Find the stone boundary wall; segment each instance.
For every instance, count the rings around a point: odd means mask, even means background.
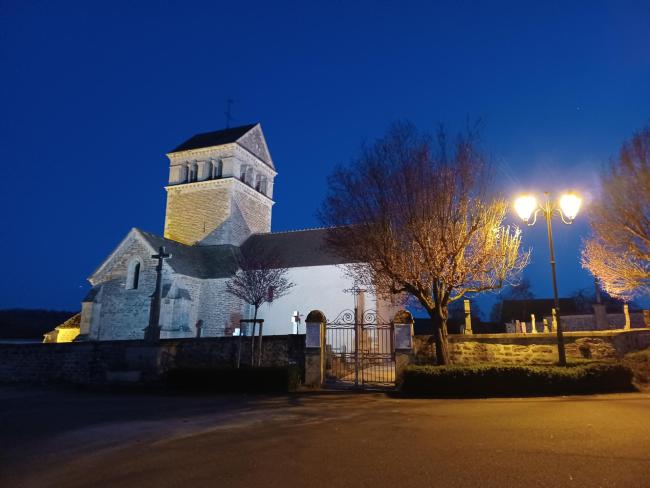
[[[558,358],[555,333],[540,333],[536,334],[495,334],[449,335],[450,355],[454,364],[492,363],[505,364],[552,364],[557,362]],[[629,352],[650,347],[650,329],[576,332],[564,332],[567,359],[617,359]],[[435,364],[435,346],[432,336],[414,336],[413,364]]]
[[[67,383],[83,385],[99,385],[117,383],[140,383],[147,384],[159,382],[167,371],[173,368],[210,367],[225,367],[234,366],[237,353],[238,336],[194,339],[165,339],[156,344],[149,344],[143,341],[117,341],[21,344],[0,344],[0,383]],[[282,366],[294,364],[304,368],[304,335],[263,336],[262,366]],[[251,348],[250,337],[242,337],[241,365],[250,364]]]

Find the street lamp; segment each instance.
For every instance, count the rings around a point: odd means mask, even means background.
[[[563,223],[570,225],[578,214],[582,201],[577,194],[570,192],[561,196],[557,205],[549,199],[549,192],[544,192],[545,200],[543,204],[539,204],[535,196],[530,194],[520,196],[515,201],[514,206],[515,210],[519,216],[527,225],[531,226],[535,224],[537,219],[538,214],[542,213],[546,221],[550,256],[550,263],[552,275],[554,298],[554,304],[556,313],[557,327],[556,326],[559,360],[559,364],[566,367],[566,357],[562,327],[561,323],[555,263],[552,228],[552,217],[556,212]]]

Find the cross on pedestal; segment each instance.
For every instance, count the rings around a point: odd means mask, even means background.
[[[160,246],[158,253],[151,256],[153,259],[157,259],[158,263],[156,267],[156,283],[154,292],[151,296],[151,302],[148,326],[144,330],[144,340],[150,342],[157,342],[160,338],[160,330],[161,328],[159,324],[160,314],[160,310],[162,295],[162,278],[163,260],[171,258],[171,254],[166,254],[165,251],[164,246]]]

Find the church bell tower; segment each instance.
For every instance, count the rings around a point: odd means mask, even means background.
[[[195,135],[167,154],[170,162],[169,184],[165,187],[167,194],[164,237],[189,245],[212,245],[229,244],[239,246],[250,234],[270,232],[273,201],[273,183],[276,173],[260,124],[254,124]]]

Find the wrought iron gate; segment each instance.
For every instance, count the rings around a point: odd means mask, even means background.
[[[346,310],[338,315],[336,319],[326,323],[325,331],[326,367],[325,381],[326,385],[335,387],[392,388],[395,383],[395,360],[393,327],[392,323],[384,321],[374,310],[360,311]]]

